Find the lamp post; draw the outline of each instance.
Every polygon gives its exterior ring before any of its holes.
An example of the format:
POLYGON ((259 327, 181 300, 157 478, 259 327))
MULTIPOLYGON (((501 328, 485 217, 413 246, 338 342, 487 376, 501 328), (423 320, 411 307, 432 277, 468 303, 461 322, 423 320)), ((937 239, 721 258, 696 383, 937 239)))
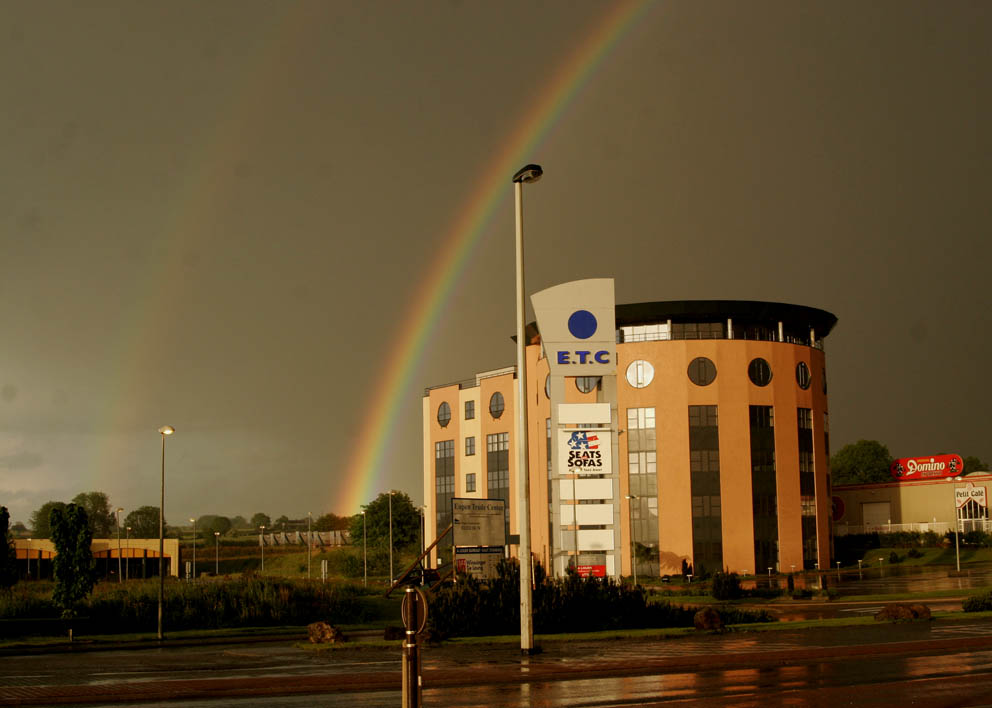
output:
POLYGON ((219 541, 220 531, 214 531, 215 541, 215 577, 219 575, 219 541))
POLYGON ((366 510, 363 509, 361 513, 363 520, 363 562, 364 568, 363 585, 367 588, 367 544, 366 521, 366 510))
POLYGON ((312 535, 311 531, 312 525, 312 513, 308 511, 308 523, 307 546, 307 575, 308 581, 311 577, 311 565, 312 543, 312 535))
POLYGON ((390 573, 389 580, 390 586, 393 582, 394 577, 393 562, 393 532, 392 509, 392 498, 394 491, 390 489, 388 498, 389 518, 389 553, 390 573))
POLYGON ((175 429, 167 425, 157 429, 162 438, 161 471, 161 490, 159 524, 159 580, 158 599, 157 620, 158 624, 157 631, 157 636, 160 641, 164 639, 163 628, 164 578, 164 503, 165 481, 165 443, 166 437, 175 433, 175 429))
POLYGON ((122 506, 116 509, 117 533, 118 557, 118 579, 119 583, 123 582, 123 576, 121 552, 121 544, 120 529, 121 531, 120 515, 123 510, 122 506))
MULTIPOLYGON (((519 552, 520 582, 520 615, 521 653, 532 653, 534 648, 532 605, 532 586, 530 522, 530 499, 528 457, 527 385, 526 366, 524 253, 523 245, 522 184, 536 182, 544 174, 540 165, 528 164, 515 173, 512 179, 515 197, 516 333, 517 402, 517 459, 519 499, 518 527, 520 539, 519 552)), ((576 546, 576 560, 578 560, 578 546, 576 546)))
POLYGON ((959 535, 959 515, 956 494, 956 489, 953 485, 954 482, 961 481, 961 476, 951 478, 946 478, 948 482, 952 483, 952 498, 954 510, 954 524, 953 528, 955 541, 956 563, 956 568, 957 572, 960 572, 959 535))
POLYGON ((636 543, 634 539, 632 520, 632 505, 630 502, 638 499, 639 497, 635 495, 629 494, 624 496, 628 501, 628 518, 630 531, 631 565, 633 572, 634 585, 637 586, 636 549, 636 543))
POLYGON ((192 524, 193 530, 193 540, 192 563, 192 577, 194 581, 197 577, 196 572, 196 544, 197 540, 196 529, 196 518, 189 518, 192 524))
POLYGON ((260 531, 260 542, 261 564, 261 573, 264 573, 264 531, 266 527, 264 524, 259 527, 260 531))
MULTIPOLYGON (((130 532, 132 527, 128 526, 126 528, 126 544, 130 552, 130 550, 130 545, 129 538, 130 532)), ((124 565, 125 575, 125 580, 129 580, 129 564, 124 565)), ((130 554, 129 552, 129 558, 130 554)))

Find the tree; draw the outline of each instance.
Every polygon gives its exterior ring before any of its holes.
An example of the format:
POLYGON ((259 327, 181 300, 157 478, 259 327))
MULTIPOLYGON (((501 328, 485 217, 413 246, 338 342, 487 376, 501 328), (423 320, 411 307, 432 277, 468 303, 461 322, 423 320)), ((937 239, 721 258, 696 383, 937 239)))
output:
POLYGON ((82 506, 71 503, 63 508, 54 508, 51 513, 50 524, 55 551, 53 562, 53 573, 56 585, 53 594, 53 601, 63 609, 63 617, 74 617, 76 607, 92 590, 97 578, 96 566, 91 549, 92 537, 86 511, 82 506))
POLYGON ((16 553, 12 537, 9 531, 9 513, 6 507, 0 505, 0 541, 2 541, 2 548, 0 548, 0 588, 7 589, 11 588, 17 581, 16 553))
POLYGON ((29 536, 28 528, 21 522, 15 522, 10 528, 12 536, 17 537, 25 537, 29 536))
POLYGON ((198 535, 208 538, 213 536, 215 532, 222 535, 227 533, 232 527, 231 520, 226 517, 217 515, 203 515, 197 521, 197 525, 198 535))
POLYGON ((967 473, 979 471, 988 471, 990 468, 988 464, 977 457, 973 456, 970 456, 963 458, 964 470, 967 473))
MULTIPOLYGON (((148 539, 159 537, 159 507, 149 506, 142 506, 127 515, 124 522, 125 527, 130 527, 129 537, 148 539)), ((168 526, 165 526, 163 521, 163 527, 166 531, 168 526)))
POLYGON ((279 526, 280 529, 284 531, 286 530, 286 526, 291 522, 287 515, 283 515, 277 518, 275 523, 279 526))
POLYGON ((62 509, 67 505, 63 502, 49 501, 42 505, 39 509, 32 513, 30 520, 32 531, 32 537, 37 538, 46 539, 51 537, 50 516, 52 511, 57 508, 62 509))
POLYGON ((890 467, 892 458, 887 447, 876 440, 859 440, 858 442, 844 446, 830 459, 830 467, 834 485, 879 483, 891 480, 890 467))
POLYGON ((316 519, 313 524, 313 531, 320 531, 345 530, 350 527, 353 522, 353 517, 343 517, 332 513, 328 513, 321 516, 316 519))
MULTIPOLYGON (((419 542, 420 524, 420 515, 410 499, 404 492, 394 492, 392 502, 393 548, 402 549, 419 542)), ((382 493, 373 501, 364 507, 366 512, 365 526, 368 534, 368 544, 373 547, 389 548, 389 493, 382 493)), ((363 523, 362 514, 358 514, 351 518, 350 537, 353 544, 361 545, 363 541, 363 523)))
POLYGON ((85 509, 87 516, 90 530, 94 538, 109 538, 116 534, 116 528, 117 524, 114 511, 106 493, 93 491, 77 494, 71 502, 85 509))
POLYGON ((244 529, 249 527, 248 521, 242 515, 237 515, 231 519, 231 524, 233 529, 244 529))
POLYGON ((271 527, 271 521, 269 516, 260 512, 253 515, 251 521, 251 525, 255 530, 264 525, 267 529, 271 527))

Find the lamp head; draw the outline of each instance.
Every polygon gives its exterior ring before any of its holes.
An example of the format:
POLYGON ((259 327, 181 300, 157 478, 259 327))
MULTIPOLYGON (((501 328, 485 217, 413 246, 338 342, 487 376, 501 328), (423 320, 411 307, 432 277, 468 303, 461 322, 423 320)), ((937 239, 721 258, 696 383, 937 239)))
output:
POLYGON ((175 430, 172 426, 166 426, 159 427, 158 432, 163 435, 170 435, 174 434, 175 430))
POLYGON ((513 177, 512 181, 515 183, 530 183, 538 181, 543 176, 543 170, 541 166, 534 164, 528 164, 519 170, 513 177))

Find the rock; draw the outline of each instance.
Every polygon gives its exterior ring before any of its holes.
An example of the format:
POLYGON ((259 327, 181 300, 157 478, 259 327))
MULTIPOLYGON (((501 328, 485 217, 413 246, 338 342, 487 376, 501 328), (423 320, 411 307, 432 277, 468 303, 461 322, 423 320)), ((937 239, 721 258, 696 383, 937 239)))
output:
POLYGON ((345 641, 343 633, 335 627, 323 621, 319 621, 308 625, 308 635, 311 643, 319 644, 324 643, 339 643, 345 641))
POLYGON ((406 634, 404 629, 400 627, 386 627, 383 633, 383 639, 388 641, 405 639, 406 634))
POLYGON ((724 626, 722 618, 718 611, 712 607, 707 606, 699 610, 694 616, 694 625, 697 631, 721 631, 724 626))
POLYGON ((925 620, 931 619, 931 613, 929 607, 923 604, 893 603, 888 603, 873 617, 877 621, 902 621, 925 620))

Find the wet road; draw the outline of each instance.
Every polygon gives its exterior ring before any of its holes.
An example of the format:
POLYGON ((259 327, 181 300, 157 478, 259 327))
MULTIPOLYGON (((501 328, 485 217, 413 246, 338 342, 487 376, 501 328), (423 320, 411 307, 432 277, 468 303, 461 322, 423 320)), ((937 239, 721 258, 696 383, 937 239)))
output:
MULTIPOLYGON (((903 624, 796 631, 697 636, 666 640, 548 642, 542 655, 522 659, 510 645, 452 645, 424 650, 425 706, 498 706, 749 705, 978 706, 992 703, 992 621, 951 624, 903 624)), ((4 657, 0 663, 0 705, 56 705, 69 703, 114 706, 374 706, 399 704, 399 648, 311 652, 286 643, 274 643, 4 657)))

